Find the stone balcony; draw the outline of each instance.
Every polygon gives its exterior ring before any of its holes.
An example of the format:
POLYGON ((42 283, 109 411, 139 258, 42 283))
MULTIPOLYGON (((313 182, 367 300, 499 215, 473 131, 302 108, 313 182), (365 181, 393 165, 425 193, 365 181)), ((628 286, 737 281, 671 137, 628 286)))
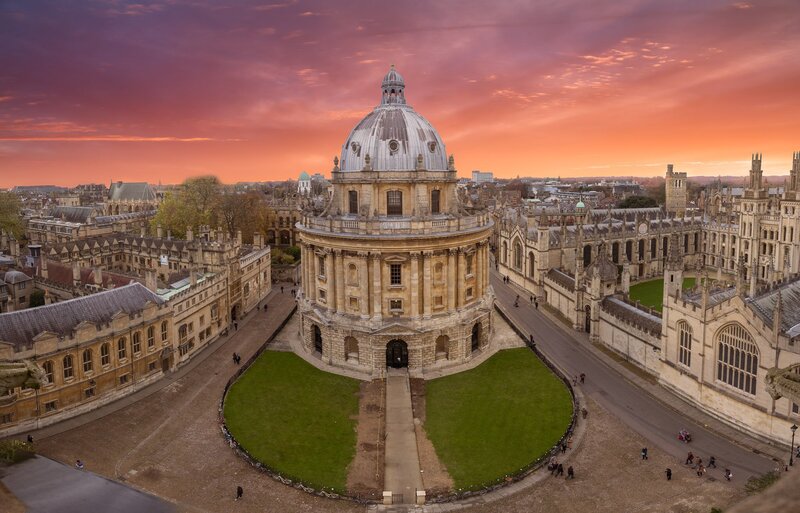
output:
POLYGON ((395 217, 383 216, 372 218, 365 218, 357 216, 338 216, 322 217, 304 216, 298 223, 297 228, 306 231, 327 234, 340 234, 357 236, 365 238, 376 238, 409 236, 420 237, 433 237, 451 234, 463 234, 481 230, 491 227, 493 223, 491 216, 487 213, 473 215, 457 216, 448 215, 424 217, 399 216, 395 217))

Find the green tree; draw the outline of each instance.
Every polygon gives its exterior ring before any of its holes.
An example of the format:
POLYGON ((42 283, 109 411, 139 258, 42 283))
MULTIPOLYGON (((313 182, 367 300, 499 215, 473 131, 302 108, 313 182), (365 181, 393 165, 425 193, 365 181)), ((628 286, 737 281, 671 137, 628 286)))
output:
POLYGON ((155 229, 160 225, 165 231, 169 231, 175 237, 184 238, 189 227, 196 228, 202 225, 212 225, 216 220, 216 214, 222 193, 219 180, 213 176, 188 178, 179 190, 167 194, 160 205, 157 213, 151 222, 151 226, 155 229))
POLYGON ((43 306, 45 303, 45 296, 44 291, 39 289, 35 289, 31 294, 29 303, 29 307, 33 308, 34 307, 43 306))
POLYGON ((642 208, 657 207, 658 205, 655 199, 647 196, 629 196, 623 200, 618 203, 617 207, 625 209, 634 208, 642 208))
POLYGON ((244 194, 223 194, 217 204, 217 208, 214 214, 218 222, 232 237, 238 230, 242 231, 244 243, 251 243, 255 232, 262 233, 270 215, 270 209, 266 204, 262 195, 252 192, 244 194))
POLYGON ((24 231, 24 227, 21 214, 21 202, 16 194, 9 192, 0 192, 0 230, 12 235, 18 240, 22 238, 24 231))

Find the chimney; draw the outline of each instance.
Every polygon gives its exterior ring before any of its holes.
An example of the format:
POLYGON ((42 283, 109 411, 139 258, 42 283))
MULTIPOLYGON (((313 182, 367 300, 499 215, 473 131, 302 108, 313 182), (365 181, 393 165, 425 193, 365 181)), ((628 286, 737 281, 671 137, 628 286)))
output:
POLYGON ((197 272, 195 268, 190 269, 190 277, 189 275, 190 280, 190 284, 193 286, 197 284, 197 272))
POLYGON ((47 264, 47 259, 42 257, 41 261, 40 272, 40 276, 44 279, 49 279, 48 269, 47 264))
POLYGON ((9 241, 9 246, 10 256, 15 258, 19 256, 19 244, 17 240, 12 236, 9 241))
POLYGON ((73 261, 72 264, 73 286, 79 287, 81 283, 81 275, 79 263, 77 261, 73 261))
POLYGON ((192 241, 194 240, 194 236, 193 231, 191 227, 187 227, 185 239, 187 240, 185 241, 192 241))
POLYGON ((102 287, 103 283, 103 280, 102 271, 100 267, 98 267, 94 269, 94 283, 97 285, 102 287))
POLYGON ((157 238, 161 239, 162 237, 163 239, 163 229, 161 225, 159 224, 157 227, 157 238))
POLYGON ((242 245, 242 239, 243 239, 241 230, 237 230, 236 235, 236 237, 237 245, 240 246, 242 245))
POLYGON ((153 292, 157 292, 157 275, 155 270, 147 269, 145 272, 145 286, 153 292))
POLYGON ((253 236, 253 244, 255 247, 260 249, 263 248, 263 237, 261 233, 259 232, 255 232, 253 236))
POLYGON ((167 240, 172 240, 171 229, 168 229, 167 232, 167 240))

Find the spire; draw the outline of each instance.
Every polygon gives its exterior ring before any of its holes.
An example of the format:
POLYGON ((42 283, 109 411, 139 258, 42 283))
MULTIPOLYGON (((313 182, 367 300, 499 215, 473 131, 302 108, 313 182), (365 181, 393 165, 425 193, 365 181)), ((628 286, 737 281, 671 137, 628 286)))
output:
POLYGON ((677 234, 673 234, 669 241, 668 254, 667 266, 669 270, 683 270, 683 262, 680 251, 679 246, 679 242, 677 234))
POLYGON ((390 69, 384 77, 381 85, 382 95, 381 105, 400 104, 405 104, 404 90, 405 86, 403 77, 395 68, 393 63, 390 68, 390 69))
POLYGON ((756 153, 751 155, 751 169, 749 175, 750 179, 749 188, 752 190, 760 190, 763 188, 761 162, 762 164, 762 154, 756 153))

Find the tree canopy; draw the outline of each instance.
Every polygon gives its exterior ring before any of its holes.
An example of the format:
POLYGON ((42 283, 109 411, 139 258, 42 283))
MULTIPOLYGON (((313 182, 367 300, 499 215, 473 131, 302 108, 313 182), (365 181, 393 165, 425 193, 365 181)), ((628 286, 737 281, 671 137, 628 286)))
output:
POLYGON ((623 200, 618 203, 618 208, 628 209, 633 208, 642 208, 657 207, 658 205, 655 199, 647 196, 629 196, 623 200))
POLYGON ((12 235, 18 240, 24 235, 24 227, 21 214, 21 202, 16 194, 9 192, 0 192, 0 230, 12 235))

